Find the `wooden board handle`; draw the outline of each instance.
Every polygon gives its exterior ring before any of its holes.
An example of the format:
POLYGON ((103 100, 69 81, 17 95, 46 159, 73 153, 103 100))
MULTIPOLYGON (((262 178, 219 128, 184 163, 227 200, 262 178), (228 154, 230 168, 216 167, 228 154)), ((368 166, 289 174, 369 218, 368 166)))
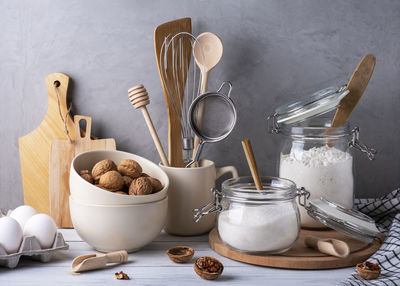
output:
POLYGON ((74 117, 74 121, 76 137, 76 141, 90 141, 91 139, 91 134, 92 118, 88 116, 79 115, 75 115, 74 117), (85 133, 83 137, 81 136, 80 127, 80 122, 81 120, 85 120, 86 122, 86 129, 84 133, 85 133))

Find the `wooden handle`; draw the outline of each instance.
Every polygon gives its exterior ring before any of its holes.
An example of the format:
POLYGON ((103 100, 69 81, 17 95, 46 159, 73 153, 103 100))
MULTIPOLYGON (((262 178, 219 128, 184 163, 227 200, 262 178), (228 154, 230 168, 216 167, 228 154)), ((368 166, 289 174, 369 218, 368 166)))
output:
POLYGON ((321 239, 317 237, 310 236, 306 236, 304 242, 306 246, 317 250, 323 253, 334 256, 338 257, 343 258, 347 257, 350 253, 350 249, 347 243, 341 240, 335 239, 321 239))
POLYGON ((106 260, 107 258, 107 263, 122 263, 127 261, 128 259, 128 255, 127 251, 123 250, 119 251, 118 251, 105 254, 106 260))
POLYGON ((334 118, 332 122, 332 127, 339 126, 343 126, 346 122, 353 111, 365 90, 373 73, 376 61, 375 56, 371 54, 369 54, 363 57, 354 71, 347 85, 347 87, 350 92, 341 101, 336 111, 334 118))
POLYGON ((91 134, 92 118, 88 116, 79 115, 75 115, 74 118, 75 131, 76 137, 76 141, 90 141, 91 139, 91 134), (81 134, 80 123, 81 120, 85 120, 86 122, 86 129, 82 138, 81 134))
POLYGON ((147 125, 160 157, 162 162, 164 166, 169 166, 168 160, 164 151, 157 133, 154 127, 153 123, 149 114, 146 107, 150 102, 148 94, 146 90, 143 85, 138 85, 128 90, 129 98, 133 106, 137 109, 141 109, 147 125))
POLYGON ((250 168, 253 179, 256 185, 257 190, 262 190, 262 186, 261 182, 257 168, 256 163, 252 149, 250 141, 247 139, 245 140, 243 140, 242 143, 243 148, 246 155, 247 161, 250 168))

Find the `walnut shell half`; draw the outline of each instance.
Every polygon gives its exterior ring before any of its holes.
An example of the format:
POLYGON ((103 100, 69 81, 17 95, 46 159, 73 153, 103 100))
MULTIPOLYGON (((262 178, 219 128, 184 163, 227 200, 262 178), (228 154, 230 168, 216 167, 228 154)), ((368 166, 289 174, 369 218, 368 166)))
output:
POLYGON ((124 186, 124 181, 122 177, 119 172, 115 171, 109 171, 101 176, 99 181, 99 185, 100 187, 108 190, 114 192, 121 190, 124 186))
POLYGON ((134 179, 140 176, 142 172, 142 168, 141 168, 140 164, 133 160, 129 159, 125 159, 121 161, 118 166, 118 170, 122 175, 127 176, 128 176, 134 179))
POLYGON ((115 163, 111 160, 102 160, 95 164, 92 170, 92 176, 95 181, 100 179, 101 176, 106 173, 113 170, 117 171, 117 167, 115 163))
POLYGON ((132 195, 147 195, 152 193, 152 186, 150 182, 147 177, 140 177, 133 180, 129 188, 129 194, 132 195))
POLYGON ((201 278, 209 280, 213 280, 219 277, 223 271, 223 267, 222 263, 217 260, 217 259, 213 257, 204 256, 197 259, 194 264, 194 269, 195 271, 201 278))
POLYGON ((171 261, 178 263, 183 263, 187 262, 191 260, 194 254, 194 249, 186 246, 179 246, 168 249, 166 252, 171 261))
POLYGON ((375 279, 379 277, 381 271, 381 267, 377 264, 373 263, 366 261, 368 262, 358 263, 356 266, 357 273, 364 279, 369 280, 375 279))

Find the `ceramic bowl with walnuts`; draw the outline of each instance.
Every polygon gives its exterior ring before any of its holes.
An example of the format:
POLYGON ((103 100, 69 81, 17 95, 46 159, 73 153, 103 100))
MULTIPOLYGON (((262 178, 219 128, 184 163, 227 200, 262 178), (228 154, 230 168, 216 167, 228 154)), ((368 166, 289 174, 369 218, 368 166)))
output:
POLYGON ((78 155, 72 161, 70 173, 70 191, 73 199, 83 203, 99 205, 127 205, 140 204, 154 202, 164 199, 167 195, 169 180, 167 175, 160 167, 149 160, 137 155, 121 151, 113 150, 99 150, 85 152, 78 155))

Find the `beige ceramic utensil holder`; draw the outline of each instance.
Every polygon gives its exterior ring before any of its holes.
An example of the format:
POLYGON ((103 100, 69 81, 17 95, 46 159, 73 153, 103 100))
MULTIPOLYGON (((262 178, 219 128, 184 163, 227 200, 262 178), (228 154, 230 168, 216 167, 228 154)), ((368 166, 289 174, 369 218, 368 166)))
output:
POLYGON ((215 223, 215 214, 206 216, 198 223, 194 222, 192 210, 200 207, 208 203, 212 200, 211 188, 215 186, 215 180, 227 173, 230 173, 232 177, 239 177, 236 168, 232 166, 228 166, 220 168, 216 168, 214 162, 207 160, 200 160, 200 167, 192 168, 184 168, 166 167, 161 164, 159 165, 168 175, 170 182, 168 193, 169 202, 167 219, 167 223, 165 229, 168 233, 176 235, 198 235, 203 234, 211 230, 215 223))

